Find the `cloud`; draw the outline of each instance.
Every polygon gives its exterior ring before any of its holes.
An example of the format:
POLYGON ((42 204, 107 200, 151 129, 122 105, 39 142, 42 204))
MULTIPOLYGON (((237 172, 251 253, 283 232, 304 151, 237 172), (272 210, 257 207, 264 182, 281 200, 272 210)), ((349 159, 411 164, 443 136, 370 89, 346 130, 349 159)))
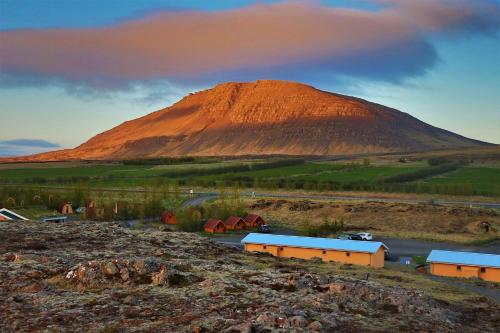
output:
POLYGON ((76 94, 88 93, 87 89, 98 91, 123 90, 138 82, 145 84, 167 79, 172 82, 202 84, 215 78, 248 79, 269 77, 278 78, 328 77, 342 75, 388 81, 396 81, 423 74, 438 61, 437 53, 429 39, 438 34, 476 33, 495 35, 500 25, 494 15, 500 9, 493 1, 429 0, 372 0, 382 6, 379 10, 372 11, 327 7, 314 2, 286 2, 274 4, 259 4, 243 8, 214 12, 190 11, 165 11, 103 28, 0 31, 0 71, 3 86, 48 83, 71 83, 76 94))
POLYGON ((58 144, 43 140, 37 139, 14 139, 12 140, 6 140, 0 141, 0 156, 21 156, 49 151, 58 148, 62 147, 58 144))

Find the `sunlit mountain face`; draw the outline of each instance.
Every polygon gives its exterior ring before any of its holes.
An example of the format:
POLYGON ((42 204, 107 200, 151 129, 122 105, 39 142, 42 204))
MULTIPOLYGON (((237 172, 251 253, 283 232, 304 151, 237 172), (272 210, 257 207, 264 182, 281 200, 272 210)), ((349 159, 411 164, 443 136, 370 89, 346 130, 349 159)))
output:
MULTIPOLYGON (((498 79, 500 75, 498 33, 498 0, 467 1, 430 0, 418 1, 399 0, 343 1, 216 1, 147 1, 124 3, 112 0, 95 2, 23 1, 4 0, 0 13, 0 94, 1 108, 7 122, 0 139, 11 140, 28 137, 58 143, 63 147, 72 147, 105 130, 170 104, 191 92, 209 88, 223 82, 244 82, 268 79, 299 82, 325 90, 358 97, 396 108, 428 123, 473 138, 496 143, 500 142, 498 130, 498 79)), ((8 152, 14 154, 41 151, 35 148, 8 152)))

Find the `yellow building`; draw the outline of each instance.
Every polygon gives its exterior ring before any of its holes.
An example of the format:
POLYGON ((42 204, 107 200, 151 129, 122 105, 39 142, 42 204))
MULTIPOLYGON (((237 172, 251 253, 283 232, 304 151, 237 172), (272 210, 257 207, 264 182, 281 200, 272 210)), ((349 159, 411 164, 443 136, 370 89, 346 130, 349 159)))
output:
POLYGON ((450 251, 432 250, 427 259, 430 267, 430 274, 450 277, 473 278, 477 278, 489 281, 500 282, 500 255, 480 253, 450 251))
POLYGON ((328 261, 359 265, 363 265, 375 267, 384 267, 384 250, 388 248, 380 242, 344 240, 326 238, 306 237, 250 233, 241 241, 246 251, 255 252, 265 252, 280 257, 308 259, 316 257, 320 258, 324 261, 328 261))

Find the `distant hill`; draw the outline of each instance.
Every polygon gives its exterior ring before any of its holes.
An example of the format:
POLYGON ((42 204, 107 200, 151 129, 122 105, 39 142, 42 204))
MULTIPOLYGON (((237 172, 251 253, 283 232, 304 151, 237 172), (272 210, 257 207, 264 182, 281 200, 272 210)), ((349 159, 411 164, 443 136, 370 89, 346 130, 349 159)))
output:
POLYGON ((74 149, 57 151, 8 160, 29 161, 82 159, 122 159, 146 157, 192 155, 221 156, 282 154, 287 155, 327 155, 365 153, 406 152, 481 146, 489 144, 434 127, 398 110, 353 97, 322 91, 303 84, 283 81, 265 80, 247 83, 237 83, 231 82, 220 84, 210 89, 190 94, 171 106, 134 120, 129 121, 96 136, 74 149))

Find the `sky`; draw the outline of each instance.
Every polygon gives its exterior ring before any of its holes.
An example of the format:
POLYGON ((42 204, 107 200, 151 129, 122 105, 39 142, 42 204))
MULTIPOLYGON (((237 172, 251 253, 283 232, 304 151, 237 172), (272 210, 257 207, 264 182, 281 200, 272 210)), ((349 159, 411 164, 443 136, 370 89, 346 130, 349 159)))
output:
POLYGON ((170 105, 189 92, 205 89, 224 81, 253 81, 259 79, 284 79, 310 84, 320 89, 359 97, 399 109, 435 126, 472 138, 500 144, 500 0, 395 0, 263 1, 235 0, 231 1, 89 0, 0 0, 0 117, 3 125, 0 134, 0 155, 21 155, 77 146, 97 134, 124 122, 170 105))

